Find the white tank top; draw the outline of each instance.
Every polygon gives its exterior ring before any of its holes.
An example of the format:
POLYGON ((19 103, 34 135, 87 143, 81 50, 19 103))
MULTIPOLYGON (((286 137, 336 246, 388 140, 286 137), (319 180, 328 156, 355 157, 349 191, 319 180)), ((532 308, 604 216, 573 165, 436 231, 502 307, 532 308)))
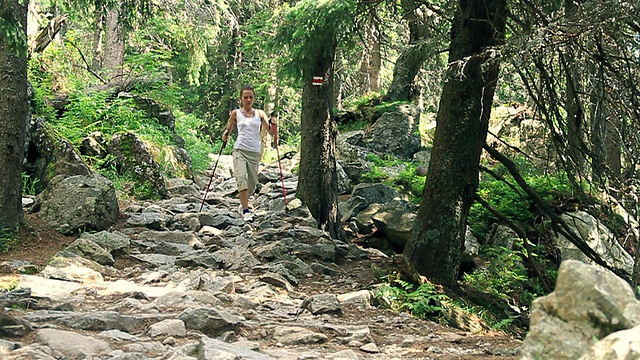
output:
POLYGON ((261 153, 260 127, 261 125, 261 119, 258 110, 254 109, 254 117, 245 117, 242 113, 241 109, 236 109, 236 117, 237 121, 238 135, 233 149, 238 149, 261 153))

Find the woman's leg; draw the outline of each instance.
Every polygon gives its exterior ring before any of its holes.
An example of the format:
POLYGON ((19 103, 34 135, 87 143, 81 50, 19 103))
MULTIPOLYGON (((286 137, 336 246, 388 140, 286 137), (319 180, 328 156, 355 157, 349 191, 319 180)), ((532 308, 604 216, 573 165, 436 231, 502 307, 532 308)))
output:
POLYGON ((235 149, 233 153, 234 174, 236 179, 240 201, 243 209, 248 209, 248 177, 247 168, 248 164, 242 151, 235 149))
POLYGON ((249 197, 247 189, 245 189, 240 191, 239 192, 239 197, 242 207, 243 210, 248 209, 248 199, 249 197))

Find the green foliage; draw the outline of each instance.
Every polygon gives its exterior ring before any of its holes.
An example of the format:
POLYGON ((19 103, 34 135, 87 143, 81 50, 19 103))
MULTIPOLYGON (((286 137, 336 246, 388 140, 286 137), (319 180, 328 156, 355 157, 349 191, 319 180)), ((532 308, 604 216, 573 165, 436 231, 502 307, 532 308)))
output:
POLYGON ((418 165, 414 163, 407 163, 406 169, 399 174, 397 179, 395 180, 395 184, 404 186, 405 190, 410 196, 410 200, 415 203, 419 203, 421 199, 426 179, 426 176, 416 175, 416 170, 418 165))
POLYGON ((303 69, 312 68, 316 60, 316 55, 326 52, 332 44, 349 45, 354 28, 358 4, 352 0, 304 0, 296 2, 294 7, 273 12, 273 18, 284 18, 268 47, 274 52, 278 52, 285 48, 289 54, 289 61, 284 64, 283 73, 296 78, 301 78, 303 69))
POLYGON ((338 128, 339 132, 343 133, 356 130, 361 130, 366 128, 369 124, 369 122, 365 120, 359 120, 357 121, 350 122, 343 124, 338 124, 338 128))
POLYGON ((381 170, 376 166, 372 166, 370 171, 367 172, 362 174, 361 179, 363 182, 372 183, 381 182, 385 180, 389 177, 389 175, 381 170))
POLYGON ((369 106, 374 102, 381 98, 382 94, 379 92, 372 92, 367 93, 354 98, 349 98, 345 100, 343 104, 345 108, 354 109, 358 109, 369 106))
MULTIPOLYGON (((508 329, 513 330, 512 323, 518 318, 526 315, 534 299, 547 294, 538 277, 529 277, 528 270, 521 261, 525 258, 525 250, 520 242, 515 242, 513 251, 506 248, 486 245, 482 247, 478 256, 484 259, 483 265, 463 275, 462 283, 469 293, 483 294, 473 300, 476 305, 470 307, 469 311, 477 314, 494 329, 504 330, 508 329), (523 314, 509 316, 504 310, 508 303, 522 309, 523 314)), ((557 277, 557 268, 552 264, 543 263, 545 249, 541 246, 530 244, 531 253, 527 254, 536 262, 539 269, 547 269, 543 275, 548 282, 554 282, 557 277)))
POLYGON ((136 53, 128 57, 129 63, 150 64, 145 69, 144 74, 152 74, 159 71, 163 73, 170 69, 172 73, 185 80, 186 85, 199 85, 202 73, 208 63, 207 54, 207 44, 216 42, 215 37, 218 32, 218 26, 199 18, 183 5, 179 5, 169 9, 164 9, 148 21, 145 27, 139 29, 132 38, 132 46, 136 49, 136 53))
POLYGON ((76 146, 80 145, 82 139, 90 132, 99 131, 106 135, 137 129, 141 134, 154 139, 161 138, 170 138, 169 134, 150 124, 144 112, 136 108, 131 99, 116 98, 112 100, 110 92, 105 91, 88 94, 81 92, 77 92, 71 95, 63 117, 52 120, 52 125, 57 129, 59 133, 70 141, 76 146))
MULTIPOLYGON (((206 125, 204 120, 196 117, 191 114, 186 114, 181 111, 176 111, 174 114, 176 118, 175 127, 176 132, 182 136, 185 141, 185 148, 191 157, 192 166, 195 171, 206 171, 209 167, 210 161, 209 154, 216 153, 220 150, 221 142, 214 146, 206 139, 203 138, 201 129, 206 125)), ((233 148, 228 144, 228 148, 233 148)))
MULTIPOLYGON (((533 220, 538 214, 537 208, 532 200, 525 196, 523 191, 516 192, 512 186, 518 188, 516 184, 500 166, 495 171, 511 181, 512 187, 503 181, 487 176, 479 183, 478 194, 495 209, 513 221, 526 227, 531 226, 533 220)), ((572 196, 572 191, 565 173, 545 174, 540 175, 532 174, 525 169, 522 174, 529 186, 540 195, 542 199, 548 202, 572 196)), ((469 223, 472 231, 476 236, 485 237, 492 224, 496 223, 498 219, 481 205, 476 203, 470 208, 469 223)))
POLYGON ((384 159, 374 154, 370 153, 366 155, 366 160, 372 164, 369 171, 362 174, 361 179, 364 182, 381 182, 392 187, 396 188, 402 193, 407 193, 410 201, 416 204, 420 202, 426 178, 426 176, 422 176, 416 175, 416 170, 419 164, 403 161, 391 156, 386 156, 384 159), (392 175, 386 170, 391 167, 397 167, 403 169, 396 175, 392 175))
POLYGON ((0 253, 6 252, 16 245, 18 241, 18 233, 17 229, 13 228, 0 228, 0 253))
POLYGON ((415 285, 399 279, 395 279, 392 283, 386 283, 382 285, 374 295, 378 301, 395 311, 405 311, 421 319, 436 319, 442 311, 441 302, 448 297, 442 293, 432 284, 427 282, 416 288, 415 285))
POLYGON ((524 284, 528 279, 525 267, 521 264, 522 248, 511 250, 504 247, 485 247, 482 252, 483 256, 489 259, 484 266, 477 268, 472 272, 464 275, 463 280, 465 284, 481 292, 490 294, 505 301, 509 301, 512 297, 519 297, 520 293, 524 288, 524 284))
POLYGON ((394 102, 382 103, 373 107, 373 113, 375 117, 378 117, 385 113, 397 111, 401 105, 405 105, 410 103, 404 101, 396 101, 394 102))
POLYGON ((46 71, 42 58, 38 54, 34 54, 28 63, 28 78, 34 89, 34 95, 32 100, 30 103, 30 110, 33 117, 41 117, 46 121, 54 119, 56 115, 53 107, 48 104, 46 99, 53 97, 52 89, 53 85, 53 76, 50 72, 46 71))
POLYGON ((39 181, 39 179, 33 177, 25 172, 22 172, 22 191, 23 195, 37 195, 36 186, 39 181))

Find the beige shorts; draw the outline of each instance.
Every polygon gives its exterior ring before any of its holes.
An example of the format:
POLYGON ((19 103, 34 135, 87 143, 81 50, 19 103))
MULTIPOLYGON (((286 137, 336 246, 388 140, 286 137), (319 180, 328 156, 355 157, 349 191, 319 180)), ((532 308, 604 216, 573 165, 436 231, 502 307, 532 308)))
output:
POLYGON ((233 149, 233 155, 234 173, 237 183, 238 191, 247 190, 249 195, 253 194, 256 188, 260 157, 260 153, 239 149, 233 149))

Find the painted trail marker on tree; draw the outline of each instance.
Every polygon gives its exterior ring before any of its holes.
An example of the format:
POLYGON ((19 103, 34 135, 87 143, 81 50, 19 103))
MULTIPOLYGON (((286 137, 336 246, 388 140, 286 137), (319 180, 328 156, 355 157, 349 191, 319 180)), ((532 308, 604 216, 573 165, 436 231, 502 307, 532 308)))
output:
POLYGON ((322 86, 324 83, 324 77, 322 76, 314 76, 312 81, 312 85, 322 86))

